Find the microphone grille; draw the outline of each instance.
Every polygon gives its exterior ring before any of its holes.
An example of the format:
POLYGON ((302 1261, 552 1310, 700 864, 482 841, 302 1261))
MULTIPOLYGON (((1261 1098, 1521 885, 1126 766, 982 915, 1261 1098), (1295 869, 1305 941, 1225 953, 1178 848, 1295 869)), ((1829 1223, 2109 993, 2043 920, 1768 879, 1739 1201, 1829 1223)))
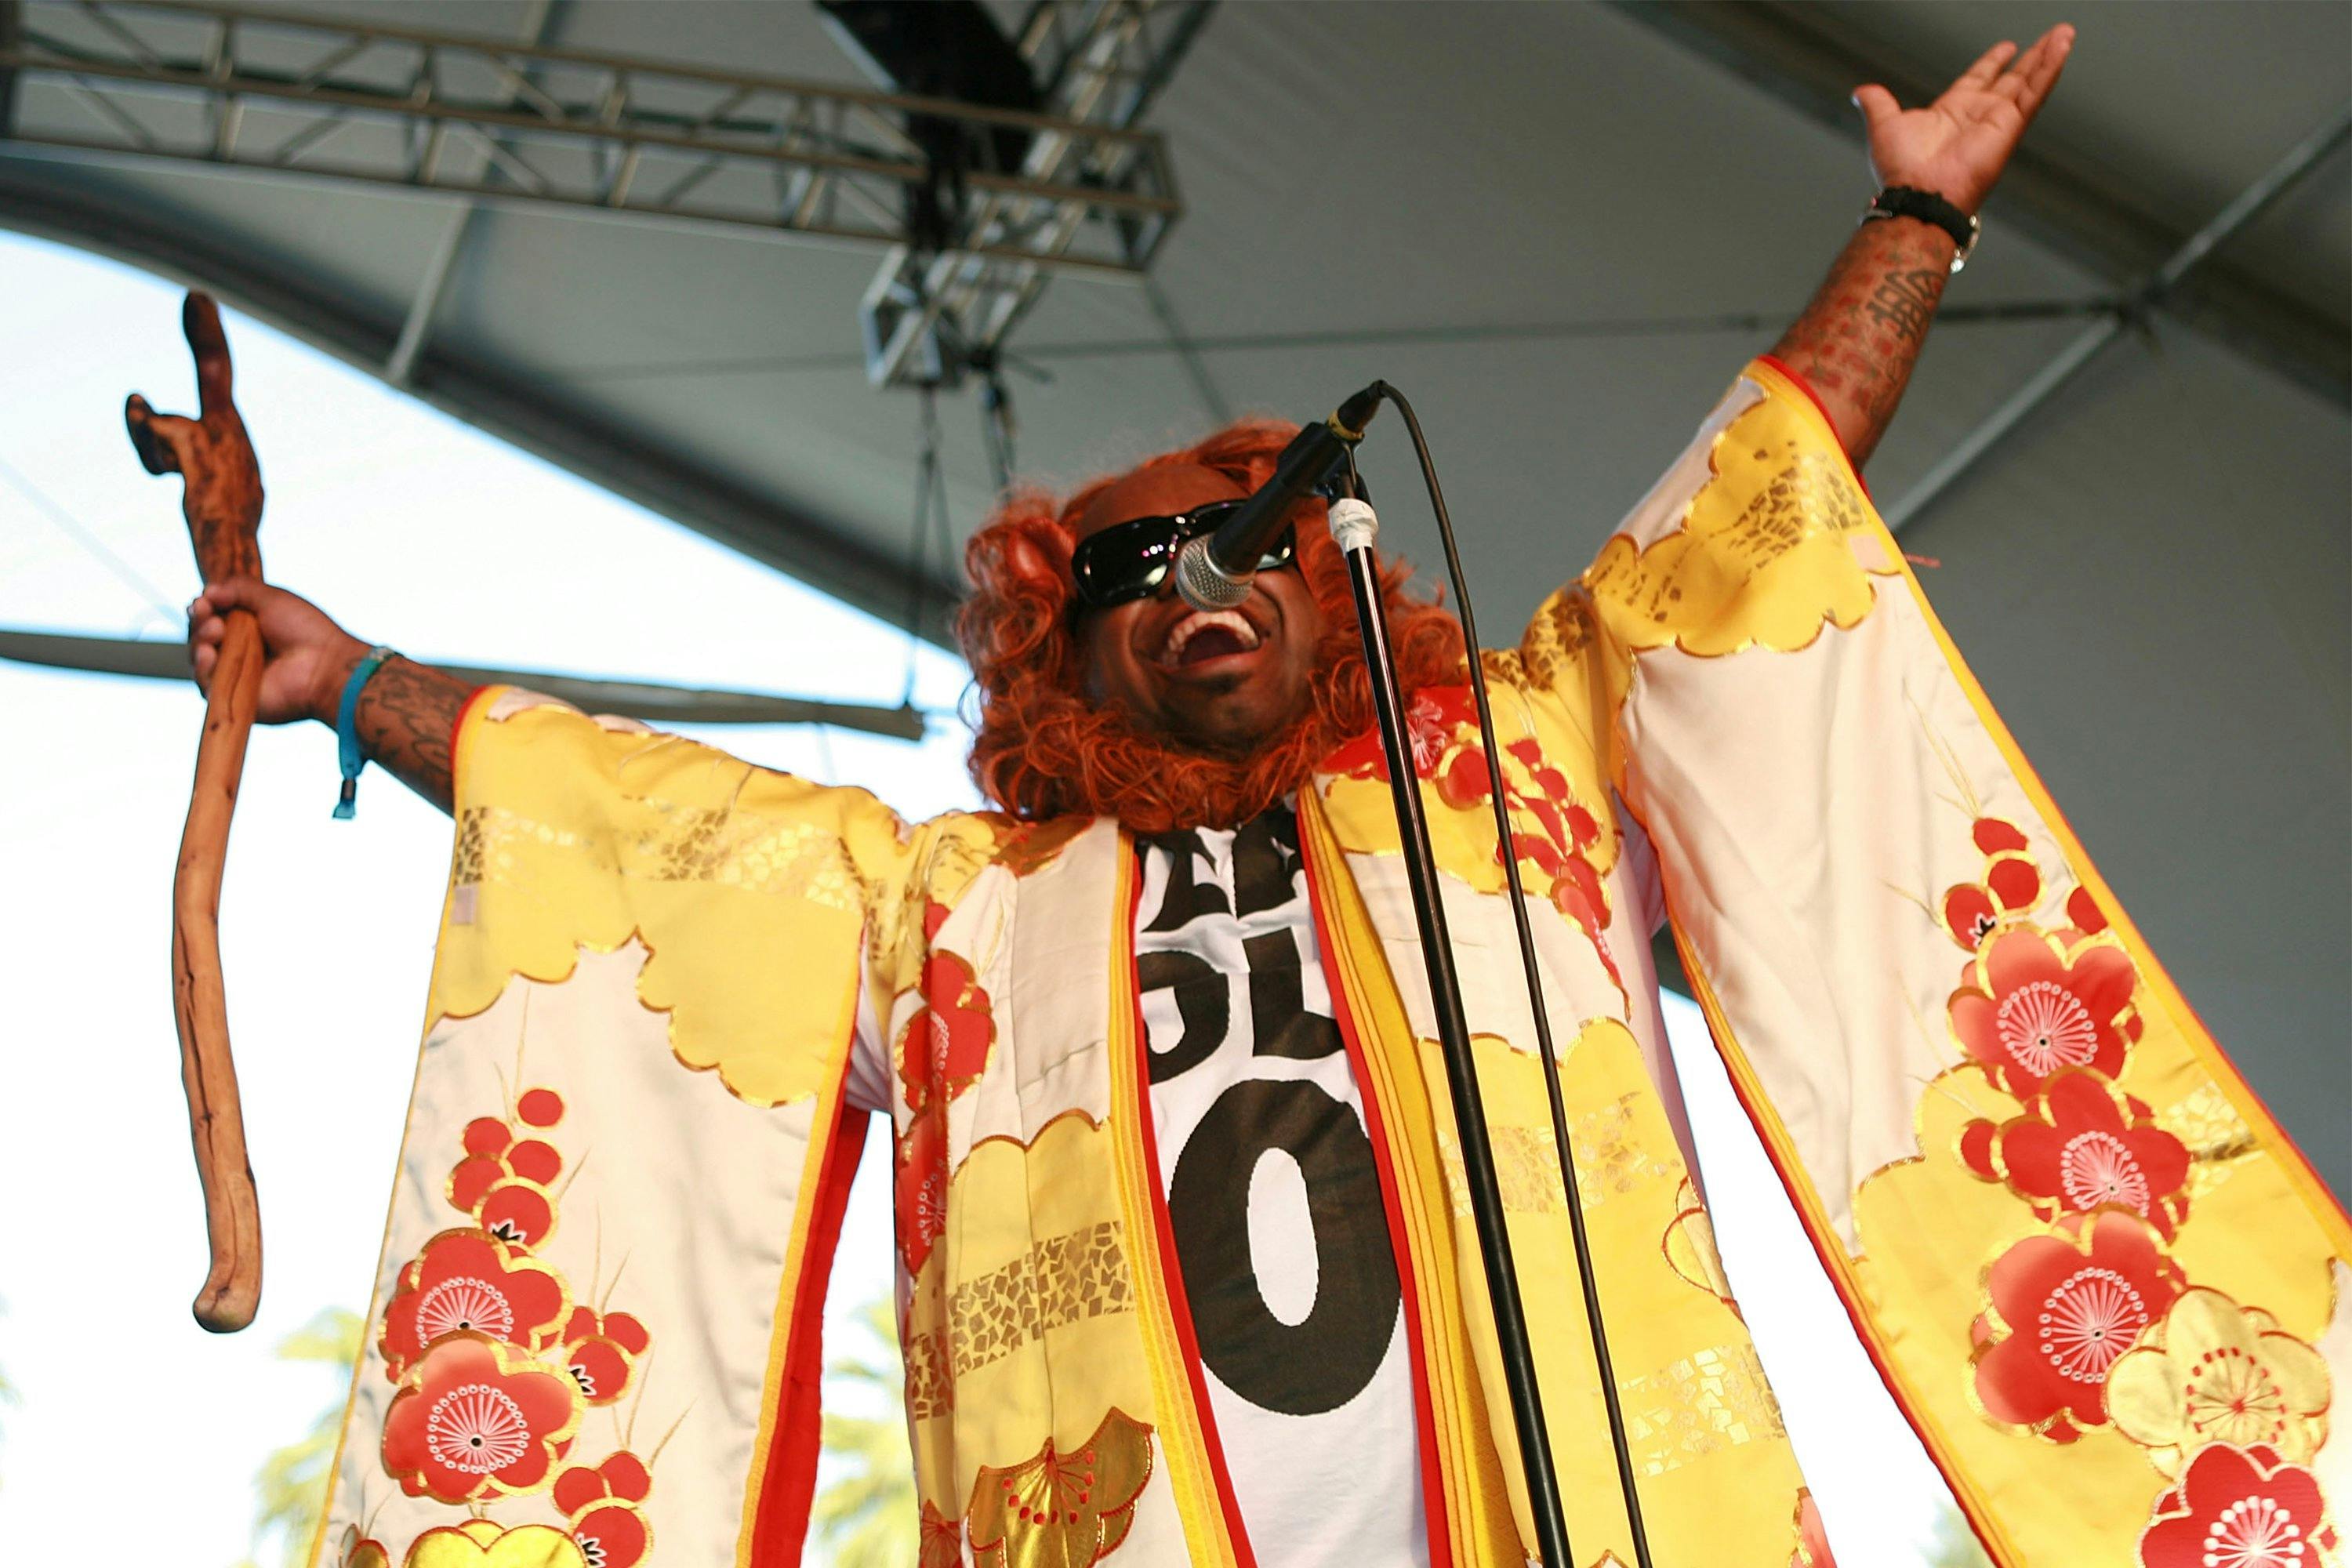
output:
POLYGON ((1208 538, 1204 536, 1190 541, 1179 552, 1172 568, 1179 595, 1189 605, 1205 613, 1235 608, 1248 596, 1255 574, 1235 578, 1227 574, 1212 558, 1208 538))

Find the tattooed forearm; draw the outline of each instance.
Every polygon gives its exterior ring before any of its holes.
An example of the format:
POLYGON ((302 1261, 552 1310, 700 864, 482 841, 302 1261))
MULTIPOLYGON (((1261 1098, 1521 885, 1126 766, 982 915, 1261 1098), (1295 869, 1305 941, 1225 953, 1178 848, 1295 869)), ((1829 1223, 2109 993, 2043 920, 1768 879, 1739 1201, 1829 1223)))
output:
POLYGON ((386 661, 363 688, 355 718, 365 754, 445 813, 452 811, 453 787, 451 747, 454 726, 473 688, 449 675, 396 656, 386 661))
POLYGON ((1864 223, 1843 250, 1820 290, 1772 352, 1807 380, 1822 398, 1854 465, 1862 466, 1881 437, 1909 380, 1946 282, 1956 247, 1948 235, 1932 226, 1905 217, 1864 223))

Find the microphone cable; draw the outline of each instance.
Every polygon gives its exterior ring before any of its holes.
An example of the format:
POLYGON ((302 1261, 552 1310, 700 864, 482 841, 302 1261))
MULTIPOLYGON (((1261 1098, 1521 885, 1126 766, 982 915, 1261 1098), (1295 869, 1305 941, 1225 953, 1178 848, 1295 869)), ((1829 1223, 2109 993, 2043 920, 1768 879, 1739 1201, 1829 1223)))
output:
MULTIPOLYGON (((1368 390, 1395 405, 1409 432, 1431 501, 1463 630, 1496 824, 1541 1061, 1575 1256, 1622 1492, 1631 1529, 1637 1568, 1654 1568, 1636 1487, 1576 1176, 1559 1076, 1519 869, 1483 663, 1472 607, 1449 514, 1421 423, 1405 395, 1386 381, 1375 381, 1368 390)), ((1352 446, 1347 458, 1350 486, 1359 484, 1352 446)))

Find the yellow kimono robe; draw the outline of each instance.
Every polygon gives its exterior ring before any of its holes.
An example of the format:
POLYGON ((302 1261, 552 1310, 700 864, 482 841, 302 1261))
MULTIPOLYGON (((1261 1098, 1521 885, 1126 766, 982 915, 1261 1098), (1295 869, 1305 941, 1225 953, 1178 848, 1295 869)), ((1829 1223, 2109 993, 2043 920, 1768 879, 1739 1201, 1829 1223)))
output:
MULTIPOLYGON (((1828 1552, 1692 1184, 1647 946, 1661 899, 1717 1042, 1869 1350, 2003 1564, 2271 1563, 2216 1551, 2281 1542, 2277 1563, 2324 1562, 2352 1521, 2352 1438, 2329 1438, 2332 1388, 2352 1375, 2352 1227, 2178 998, 1961 665, 1804 389, 1759 361, 1581 578, 1547 602, 1517 650, 1485 655, 1506 769, 1488 777, 1462 692, 1417 694, 1414 737, 1578 1565, 1630 1561, 1488 799, 1504 790, 1533 916, 1604 1312, 1655 1561, 1679 1568, 1818 1566, 1828 1552)), ((457 846, 412 1109, 317 1562, 353 1568, 704 1568, 799 1560, 818 1449, 819 1308, 866 1119, 845 1098, 855 1058, 888 1062, 907 1389, 925 1565, 1250 1563, 1216 1449, 1154 1164, 1132 941, 1135 851, 1116 823, 957 814, 909 826, 861 790, 818 787, 642 728, 495 689, 471 706, 457 741, 457 846)), ((1434 1563, 1520 1563, 1531 1534, 1378 746, 1339 752, 1298 803, 1320 943, 1364 1103, 1403 1286, 1434 1563)))

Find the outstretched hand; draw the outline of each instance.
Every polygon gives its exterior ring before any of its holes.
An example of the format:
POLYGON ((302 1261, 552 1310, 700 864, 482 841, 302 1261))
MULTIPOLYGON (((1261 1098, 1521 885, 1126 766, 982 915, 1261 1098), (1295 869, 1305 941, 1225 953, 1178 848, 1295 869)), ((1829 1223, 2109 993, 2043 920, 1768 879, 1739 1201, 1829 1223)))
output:
POLYGON ((2074 39, 2074 28, 2063 24, 2048 31, 2021 55, 2012 42, 1997 43, 1931 104, 1906 111, 1884 86, 1865 85, 1856 90, 1853 100, 1865 118, 1871 164, 1882 186, 1903 185, 1931 191, 1969 214, 1978 212, 2062 71, 2074 39))
POLYGON ((144 467, 152 474, 180 473, 184 478, 183 504, 202 574, 210 582, 236 575, 259 576, 260 562, 257 538, 264 498, 257 461, 232 397, 232 364, 216 305, 208 295, 193 290, 184 302, 183 331, 194 359, 200 411, 196 418, 156 413, 142 395, 133 392, 126 401, 125 416, 130 437, 144 467))

